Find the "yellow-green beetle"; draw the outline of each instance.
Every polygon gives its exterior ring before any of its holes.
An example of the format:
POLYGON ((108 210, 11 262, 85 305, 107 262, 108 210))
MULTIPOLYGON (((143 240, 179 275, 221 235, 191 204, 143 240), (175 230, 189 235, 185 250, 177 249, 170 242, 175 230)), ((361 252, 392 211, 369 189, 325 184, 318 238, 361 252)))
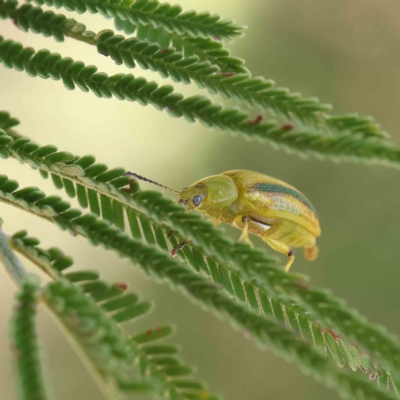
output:
MULTIPOLYGON (((260 237, 276 251, 286 254, 289 258, 284 270, 288 271, 294 260, 294 248, 303 247, 305 256, 309 261, 315 260, 318 254, 318 248, 316 244, 316 238, 320 236, 321 230, 315 209, 311 203, 303 194, 293 187, 280 180, 255 172, 243 170, 234 170, 205 178, 196 182, 191 186, 183 188, 181 192, 172 191, 180 196, 178 202, 187 205, 188 210, 195 209, 211 217, 216 225, 222 222, 230 224, 242 230, 240 239, 249 243, 248 234, 252 233, 260 237)), ((129 172, 126 174, 172 190, 164 186, 135 174, 129 172)))

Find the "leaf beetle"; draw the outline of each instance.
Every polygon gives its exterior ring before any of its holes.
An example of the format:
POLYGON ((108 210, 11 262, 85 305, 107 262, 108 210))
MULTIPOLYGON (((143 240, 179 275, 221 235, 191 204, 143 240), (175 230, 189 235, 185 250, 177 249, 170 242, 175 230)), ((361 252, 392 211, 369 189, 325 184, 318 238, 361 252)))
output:
MULTIPOLYGON (((272 248, 281 253, 286 254, 289 258, 285 266, 286 272, 290 269, 295 257, 295 248, 304 248, 304 255, 307 260, 312 261, 317 258, 318 250, 315 239, 322 235, 316 211, 311 202, 298 190, 282 181, 260 173, 244 170, 234 170, 202 179, 178 192, 134 173, 126 172, 129 176, 152 183, 170 190, 179 196, 178 203, 185 204, 189 212, 194 209, 212 218, 215 225, 225 222, 242 230, 240 240, 250 243, 249 238, 250 233, 258 236, 272 248)), ((189 241, 184 241, 181 247, 189 241)))

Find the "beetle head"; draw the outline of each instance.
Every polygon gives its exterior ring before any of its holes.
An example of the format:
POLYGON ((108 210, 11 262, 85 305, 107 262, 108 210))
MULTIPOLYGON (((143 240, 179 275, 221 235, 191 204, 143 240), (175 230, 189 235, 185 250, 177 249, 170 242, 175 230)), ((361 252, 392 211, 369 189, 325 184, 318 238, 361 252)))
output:
POLYGON ((156 182, 132 172, 128 172, 125 174, 133 179, 137 179, 145 181, 169 190, 180 196, 178 202, 187 205, 188 210, 197 209, 202 212, 209 215, 219 215, 219 210, 238 199, 238 189, 235 183, 229 176, 223 175, 217 175, 209 177, 199 181, 188 187, 183 188, 181 192, 176 191, 156 182))
POLYGON ((214 210, 223 207, 237 199, 238 195, 238 190, 236 185, 230 177, 223 175, 215 175, 199 181, 188 187, 183 188, 180 194, 179 202, 187 205, 188 210, 197 209, 206 213, 212 215, 214 210))

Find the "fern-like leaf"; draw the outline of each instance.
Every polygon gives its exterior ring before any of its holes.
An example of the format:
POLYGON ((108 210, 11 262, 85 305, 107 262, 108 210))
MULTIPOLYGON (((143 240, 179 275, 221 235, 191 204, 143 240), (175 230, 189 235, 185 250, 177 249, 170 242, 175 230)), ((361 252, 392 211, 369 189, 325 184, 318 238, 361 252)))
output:
POLYGON ((13 136, 13 137, 16 135, 12 129, 14 127, 18 125, 19 125, 20 121, 16 118, 12 117, 8 112, 4 111, 0 111, 0 129, 3 129, 7 134, 13 136))
POLYGON ((304 132, 290 127, 289 132, 287 125, 278 126, 273 122, 265 123, 261 122, 255 123, 249 119, 249 115, 239 110, 233 109, 225 109, 221 106, 213 103, 207 98, 202 96, 194 96, 185 99, 182 95, 173 92, 172 87, 167 85, 159 87, 155 82, 148 82, 142 78, 136 78, 131 75, 120 74, 109 77, 103 73, 98 73, 95 66, 86 66, 80 62, 75 62, 69 58, 62 58, 58 53, 51 53, 47 50, 41 50, 37 52, 30 48, 24 48, 22 44, 12 41, 6 41, 0 36, 0 60, 6 67, 21 70, 26 70, 29 75, 58 80, 62 79, 67 89, 74 89, 76 85, 85 92, 92 91, 99 97, 108 98, 114 96, 121 100, 137 101, 143 105, 151 104, 160 110, 165 109, 171 115, 177 117, 183 116, 188 120, 192 122, 197 119, 207 126, 240 133, 250 138, 257 139, 280 145, 285 149, 295 150, 302 154, 312 154, 337 159, 383 162, 388 165, 398 166, 400 162, 400 148, 386 141, 373 137, 365 137, 361 134, 350 136, 346 133, 333 136, 326 136, 311 132, 304 132))
POLYGON ((187 34, 194 37, 215 37, 219 39, 229 39, 238 36, 242 34, 243 27, 235 24, 230 20, 223 19, 217 14, 212 15, 207 12, 198 13, 194 11, 182 12, 180 5, 171 5, 167 3, 160 3, 156 0, 116 1, 85 0, 81 1, 74 0, 70 1, 58 0, 34 0, 39 5, 52 5, 57 8, 64 7, 70 11, 98 13, 107 17, 113 17, 117 16, 124 20, 128 20, 135 24, 140 23, 146 25, 161 26, 169 32, 174 32, 178 34, 187 34))
POLYGON ((187 35, 179 35, 175 33, 171 33, 159 28, 155 28, 151 25, 133 24, 127 20, 123 20, 117 16, 114 19, 116 29, 123 30, 126 34, 130 35, 135 32, 139 40, 145 40, 150 42, 159 44, 163 50, 171 46, 185 55, 185 57, 197 56, 202 61, 208 61, 210 64, 218 66, 222 72, 244 73, 249 74, 249 70, 244 65, 244 60, 236 57, 232 56, 229 50, 225 48, 221 42, 211 39, 199 37, 194 38, 187 35))
MULTIPOLYGON (((253 78, 247 73, 238 74, 233 71, 225 72, 219 68, 218 64, 211 64, 209 60, 204 61, 197 55, 188 55, 174 49, 163 46, 164 35, 157 46, 154 41, 145 42, 133 38, 127 39, 108 30, 100 32, 97 36, 92 31, 87 31, 85 25, 59 14, 26 4, 17 9, 8 4, 16 5, 15 0, 5 3, 0 3, 0 16, 12 18, 17 26, 25 31, 29 29, 45 36, 52 36, 59 41, 64 40, 64 36, 68 36, 92 45, 96 45, 99 53, 112 57, 117 64, 124 64, 129 68, 133 68, 137 62, 142 68, 158 71, 162 77, 171 77, 174 81, 186 83, 193 81, 203 88, 207 88, 211 94, 219 93, 226 97, 244 101, 250 105, 258 105, 264 111, 269 111, 290 119, 294 117, 305 123, 312 124, 320 133, 331 132, 335 133, 342 132, 367 137, 387 138, 389 136, 370 118, 363 118, 356 115, 348 115, 332 117, 324 113, 330 110, 330 106, 319 103, 317 99, 302 99, 299 94, 291 93, 286 89, 276 88, 272 80, 266 80, 261 77, 253 78)), ((138 36, 146 40, 155 36, 151 32, 157 32, 155 39, 159 38, 159 30, 148 26, 139 25, 138 36)), ((197 44, 212 50, 216 46, 204 43, 207 39, 193 39, 197 44)), ((234 64, 237 60, 228 58, 229 63, 234 64)), ((226 62, 228 57, 221 55, 226 62)), ((220 54, 218 49, 216 54, 220 54)))
MULTIPOLYGON (((355 344, 345 342, 346 338, 336 335, 327 322, 314 319, 313 315, 300 305, 282 296, 270 296, 266 288, 255 280, 247 280, 241 272, 233 269, 229 264, 222 264, 214 257, 207 257, 202 254, 202 249, 189 244, 180 252, 180 257, 190 265, 194 270, 212 278, 213 283, 225 289, 227 293, 262 315, 268 315, 276 319, 290 330, 295 331, 308 343, 315 346, 317 350, 329 357, 332 357, 339 367, 347 366, 354 371, 360 370, 374 380, 381 384, 383 380, 388 389, 392 390, 397 394, 398 379, 394 379, 390 369, 376 359, 372 358, 355 344)), ((170 248, 174 248, 177 244, 182 242, 183 238, 169 235, 170 248)), ((155 238, 160 228, 155 224, 150 224, 155 238)), ((146 226, 140 224, 141 218, 136 216, 142 232, 146 232, 146 226)), ((135 217, 131 210, 128 214, 129 220, 135 217)), ((158 240, 159 246, 163 246, 158 240)))
POLYGON ((0 3, 0 18, 11 18, 17 27, 26 32, 31 31, 35 33, 41 34, 46 37, 52 37, 59 42, 63 42, 66 36, 91 44, 95 44, 94 40, 95 34, 86 30, 86 26, 76 21, 75 19, 69 18, 61 14, 56 14, 50 10, 45 11, 39 7, 35 7, 30 4, 24 4, 17 9, 18 2, 13 0, 2 1, 0 3))
MULTIPOLYGON (((235 109, 224 109, 201 95, 185 99, 167 86, 159 87, 153 82, 121 74, 110 77, 80 63, 43 50, 35 54, 31 48, 24 49, 17 43, 0 39, 0 60, 5 66, 27 71, 30 75, 63 80, 69 90, 77 86, 86 91, 92 91, 98 96, 134 100, 166 110, 173 116, 183 116, 190 121, 198 120, 208 125, 277 143, 283 147, 335 158, 381 161, 397 166, 400 159, 400 150, 387 140, 388 136, 373 120, 356 115, 330 116, 323 113, 326 109, 313 99, 301 99, 287 92, 267 87, 268 81, 229 71, 221 72, 222 68, 171 48, 159 47, 168 42, 212 43, 210 33, 193 26, 189 31, 175 23, 180 18, 215 26, 222 21, 207 14, 186 13, 182 15, 180 8, 147 0, 138 0, 126 10, 127 3, 107 4, 86 0, 82 3, 49 0, 51 4, 80 12, 99 12, 119 19, 125 28, 136 25, 139 39, 126 39, 106 30, 96 36, 74 20, 27 5, 17 9, 14 0, 5 3, 0 0, 0 18, 10 17, 22 28, 63 40, 64 34, 97 46, 100 53, 111 56, 117 63, 132 67, 137 63, 178 81, 188 83, 192 81, 214 93, 219 93, 269 109, 288 118, 293 115, 295 124, 262 123, 262 116, 253 119, 235 109), (310 131, 306 131, 296 120, 314 125, 310 131), (158 47, 148 42, 160 42, 158 47), (166 16, 174 21, 167 22, 166 16)), ((15 123, 6 113, 0 113, 0 128, 4 128, 10 136, 0 134, 0 154, 4 159, 11 155, 39 169, 45 178, 50 173, 56 187, 65 189, 70 197, 78 197, 79 203, 107 221, 105 225, 90 215, 81 216, 80 211, 71 209, 67 203, 56 197, 48 198, 36 188, 17 189, 17 183, 0 175, 0 194, 3 201, 25 209, 56 223, 62 228, 85 236, 94 244, 101 244, 138 262, 147 271, 156 272, 119 245, 124 241, 116 226, 123 231, 125 208, 133 237, 151 246, 158 246, 163 257, 182 237, 183 227, 192 220, 176 221, 174 216, 160 220, 161 211, 150 216, 148 198, 151 206, 162 204, 158 195, 132 191, 127 195, 119 189, 127 183, 123 168, 109 171, 106 166, 97 164, 89 157, 79 158, 50 146, 41 147, 20 136, 11 129, 15 123), (178 234, 167 239, 165 223, 178 225, 178 234), (100 233, 105 230, 111 237, 112 245, 100 233)), ((201 272, 256 312, 265 313, 270 324, 273 317, 289 329, 293 328, 304 336, 310 335, 314 343, 323 353, 330 352, 339 367, 346 363, 354 370, 358 368, 375 379, 387 368, 387 379, 390 384, 390 368, 398 368, 399 350, 397 341, 379 328, 367 325, 359 316, 345 309, 344 305, 329 295, 309 288, 297 281, 284 278, 260 267, 263 262, 275 263, 263 255, 257 258, 257 252, 248 250, 247 246, 233 245, 227 241, 225 251, 229 248, 246 254, 246 262, 252 261, 254 265, 245 266, 245 258, 240 255, 217 254, 219 249, 210 245, 204 255, 196 240, 202 241, 204 232, 198 232, 192 244, 183 249, 182 256, 196 272, 201 272), (321 315, 327 326, 335 326, 348 337, 359 337, 363 350, 348 345, 332 331, 323 329, 315 322, 321 315), (363 354, 365 348, 385 363, 383 368, 363 354), (304 320, 300 318, 310 310, 314 313, 304 320), (291 298, 300 299, 300 305, 291 304, 291 298), (222 260, 229 260, 233 265, 221 264, 222 260), (393 350, 395 355, 389 362, 388 356, 393 350), (272 293, 268 296, 263 285, 272 293)), ((321 373, 326 382, 346 386, 347 392, 373 398, 382 394, 378 389, 374 391, 364 382, 335 372, 329 364, 321 373)), ((83 282, 79 289, 97 301, 119 289, 96 280, 91 272, 71 273, 70 282, 83 282)), ((238 317, 229 305, 223 309, 238 323, 238 317)), ((300 359, 303 366, 313 358, 310 354, 300 359)), ((249 324, 240 316, 239 324, 247 329, 249 324)), ((67 282, 50 268, 58 279, 56 283, 67 282)), ((200 301, 204 303, 207 296, 202 293, 200 301)), ((165 275, 172 282, 176 275, 165 275)), ((186 290, 191 286, 179 281, 186 290)), ((295 335, 289 339, 295 341, 300 338, 295 335)), ((219 308, 214 301, 211 308, 219 308)))
MULTIPOLYGON (((12 247, 39 267, 52 278, 58 281, 64 276, 68 281, 79 287, 74 290, 75 295, 82 298, 82 291, 88 295, 96 302, 97 306, 117 323, 120 330, 122 322, 130 321, 146 313, 149 309, 150 303, 140 302, 137 294, 126 291, 126 285, 122 283, 111 285, 99 279, 99 275, 96 271, 84 270, 73 272, 66 271, 72 264, 71 258, 65 255, 57 247, 45 250, 38 246, 39 240, 28 236, 26 231, 21 231, 12 236, 11 243, 12 247)), ((136 333, 129 339, 130 351, 134 350, 135 360, 139 363, 140 374, 144 377, 150 378, 153 385, 152 390, 162 396, 168 393, 170 400, 181 400, 190 399, 194 396, 206 396, 211 400, 216 400, 220 398, 208 392, 203 382, 199 381, 189 374, 193 369, 178 359, 178 347, 169 344, 159 343, 160 340, 170 336, 174 330, 171 326, 166 325, 136 333)), ((127 388, 129 383, 120 381, 120 386, 127 388)), ((71 283, 66 283, 67 287, 71 287, 71 283)), ((80 304, 86 302, 81 299, 80 304)), ((109 353, 102 350, 102 354, 109 353)))
MULTIPOLYGON (((178 34, 164 30, 160 27, 155 28, 151 25, 146 25, 138 24, 139 28, 127 20, 123 20, 116 15, 115 24, 117 29, 122 29, 128 34, 132 34, 136 29, 141 40, 147 40, 154 43, 158 43, 163 49, 173 46, 187 57, 195 55, 201 60, 217 66, 223 72, 248 73, 249 71, 243 66, 244 62, 241 58, 232 57, 229 50, 225 48, 221 42, 211 39, 178 34)), ((75 20, 53 12, 49 10, 45 11, 38 7, 34 7, 29 4, 25 4, 18 8, 18 2, 13 0, 2 1, 0 3, 0 19, 12 18, 15 24, 24 31, 30 30, 35 33, 39 33, 45 36, 53 36, 57 41, 62 42, 66 36, 70 37, 93 44, 93 38, 95 35, 91 32, 86 30, 85 26, 75 20)))
POLYGON ((36 329, 36 307, 38 299, 40 284, 39 278, 34 274, 26 276, 21 285, 20 292, 16 295, 17 302, 15 314, 11 321, 11 335, 13 343, 13 350, 16 360, 17 379, 19 399, 24 400, 45 400, 49 398, 44 380, 41 362, 41 358, 36 329))
POLYGON ((134 38, 125 39, 122 35, 116 35, 110 30, 104 30, 96 36, 96 43, 99 53, 112 57, 117 64, 124 64, 129 68, 133 68, 136 61, 142 68, 157 71, 164 77, 170 76, 176 82, 190 83, 192 79, 198 86, 207 88, 211 94, 219 93, 228 98, 234 98, 244 101, 250 106, 257 105, 264 109, 283 114, 287 119, 291 114, 306 122, 307 120, 314 121, 320 119, 319 113, 330 110, 330 106, 321 104, 315 99, 301 99, 300 94, 292 94, 286 89, 274 87, 274 82, 261 77, 253 78, 246 74, 237 74, 233 72, 220 72, 218 66, 202 61, 196 56, 186 57, 180 52, 172 48, 163 49, 158 45, 141 41, 134 38))
MULTIPOLYGON (((376 360, 372 360, 367 354, 361 352, 356 346, 347 344, 343 339, 336 336, 332 331, 325 329, 299 306, 282 298, 271 298, 265 290, 254 282, 245 280, 239 272, 235 271, 228 265, 220 263, 212 257, 203 257, 200 250, 189 244, 180 255, 196 272, 201 272, 212 279, 215 285, 224 289, 238 301, 246 304, 256 312, 270 316, 285 325, 287 329, 297 331, 308 344, 312 345, 323 354, 332 357, 339 367, 347 366, 354 371, 359 370, 369 375, 370 379, 382 383, 383 379, 387 388, 397 391, 390 372, 380 365, 376 360)), ((70 258, 65 256, 58 258, 60 252, 55 249, 46 252, 36 246, 40 243, 34 238, 26 237, 27 233, 24 231, 14 235, 12 243, 13 248, 20 252, 42 268, 49 276, 53 276, 71 265, 70 258)), ((178 243, 181 239, 175 235, 167 237, 166 230, 144 219, 139 213, 134 213, 131 209, 128 215, 130 225, 143 241, 154 244, 167 251, 178 243), (171 242, 169 248, 167 241, 171 242)), ((75 281, 85 281, 98 279, 98 275, 90 270, 67 274, 68 279, 75 281)), ((108 286, 103 283, 98 288, 105 291, 108 286)), ((116 290, 111 287, 106 290, 116 290)))
MULTIPOLYGON (((242 243, 233 243, 220 230, 216 229, 207 221, 196 213, 186 213, 184 208, 163 197, 158 192, 138 192, 134 189, 130 194, 120 189, 129 183, 129 179, 124 175, 125 169, 119 168, 110 170, 103 164, 96 164, 93 156, 85 156, 80 158, 61 152, 61 157, 69 164, 60 164, 56 146, 41 147, 25 139, 19 139, 12 143, 9 139, 0 141, 0 149, 6 149, 8 154, 41 170, 45 174, 51 173, 53 180, 58 188, 65 186, 70 196, 76 196, 82 207, 90 207, 91 211, 103 216, 120 228, 124 227, 122 206, 129 207, 127 214, 132 235, 136 239, 142 239, 138 215, 146 216, 160 227, 165 223, 172 229, 177 231, 184 238, 191 237, 194 244, 200 248, 202 253, 223 264, 229 261, 241 278, 250 281, 255 278, 255 287, 268 291, 267 297, 279 298, 283 294, 291 302, 294 298, 307 312, 311 312, 310 318, 320 322, 327 332, 331 329, 338 334, 343 335, 347 341, 353 340, 368 353, 383 361, 384 368, 397 370, 399 366, 392 354, 400 354, 399 345, 396 339, 382 331, 381 327, 371 325, 337 299, 320 290, 305 288, 296 275, 289 275, 278 269, 276 260, 242 243), (48 156, 52 156, 53 161, 49 160, 48 156), (71 189, 71 182, 76 183, 71 189), (7 144, 2 148, 1 143, 7 144)), ((146 239, 149 244, 158 243, 164 250, 169 251, 162 232, 155 236, 142 226, 143 231, 147 232, 146 239)), ((201 258, 189 254, 186 258, 194 261, 190 263, 194 269, 206 271, 202 262, 196 268, 196 262, 201 258)), ((188 253, 189 247, 183 252, 188 253)))
POLYGON ((360 399, 368 396, 372 399, 393 399, 392 395, 383 391, 362 377, 354 376, 350 373, 342 371, 329 359, 307 344, 302 339, 268 316, 262 316, 232 299, 202 276, 193 274, 189 269, 170 257, 168 252, 163 252, 156 248, 131 239, 119 229, 111 226, 104 220, 99 220, 92 214, 82 215, 79 210, 71 209, 69 204, 54 196, 50 197, 41 196, 41 200, 31 200, 34 193, 37 198, 38 190, 31 188, 17 190, 15 183, 3 177, 0 183, 0 200, 12 205, 28 210, 32 213, 55 223, 61 228, 85 237, 94 245, 101 245, 116 252, 122 256, 128 257, 133 263, 141 267, 145 273, 153 275, 162 280, 166 280, 178 288, 182 289, 206 307, 228 316, 234 322, 252 334, 256 340, 263 344, 268 344, 280 354, 290 359, 294 357, 302 368, 330 386, 340 385, 340 387, 348 397, 360 399))
MULTIPOLYGON (((101 377, 106 392, 112 396, 119 391, 130 393, 134 399, 136 392, 153 391, 152 379, 142 379, 134 362, 138 354, 132 346, 129 338, 107 314, 104 310, 97 306, 92 298, 85 295, 85 291, 90 292, 88 285, 82 289, 65 279, 59 279, 52 283, 48 284, 43 294, 46 303, 79 345, 85 355, 95 367, 97 374, 101 377)), ((118 294, 118 287, 112 294, 95 286, 91 292, 105 299, 118 294)))

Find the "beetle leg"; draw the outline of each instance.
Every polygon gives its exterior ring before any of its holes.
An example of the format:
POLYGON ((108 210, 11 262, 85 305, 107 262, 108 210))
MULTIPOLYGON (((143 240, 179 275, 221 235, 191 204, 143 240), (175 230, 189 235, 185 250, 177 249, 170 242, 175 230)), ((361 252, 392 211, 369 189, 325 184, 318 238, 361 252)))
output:
POLYGON ((215 227, 219 226, 220 225, 222 221, 216 218, 212 218, 212 221, 215 227))
POLYGON ((288 272, 295 258, 295 251, 286 244, 280 241, 267 237, 263 237, 263 239, 270 247, 279 252, 285 254, 289 257, 289 259, 285 266, 285 271, 288 272))
POLYGON ((243 216, 241 219, 242 224, 243 222, 243 228, 239 241, 243 241, 251 245, 252 247, 252 244, 248 236, 249 232, 249 226, 250 218, 246 216, 243 216))
POLYGON ((285 266, 285 271, 288 272, 290 268, 294 261, 295 257, 294 255, 295 253, 294 249, 290 249, 287 255, 288 255, 289 259, 285 266))
POLYGON ((129 184, 129 188, 121 188, 120 190, 129 194, 133 192, 136 179, 130 179, 129 184))

